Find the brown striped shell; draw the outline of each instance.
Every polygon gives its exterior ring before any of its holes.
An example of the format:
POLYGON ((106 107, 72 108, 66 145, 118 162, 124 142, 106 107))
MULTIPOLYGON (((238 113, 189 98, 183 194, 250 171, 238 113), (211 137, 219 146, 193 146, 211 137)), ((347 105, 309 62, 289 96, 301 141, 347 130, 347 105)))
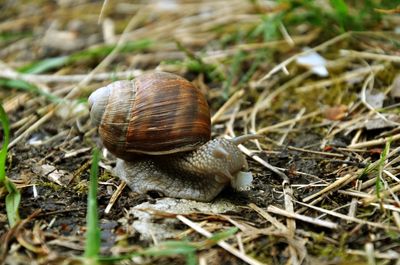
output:
POLYGON ((98 127, 100 136, 106 148, 118 157, 128 160, 133 159, 136 153, 160 155, 192 150, 210 140, 211 129, 209 107, 203 94, 187 80, 174 74, 162 72, 155 72, 142 75, 131 81, 116 81, 107 86, 100 88, 92 93, 89 98, 91 120, 98 127))

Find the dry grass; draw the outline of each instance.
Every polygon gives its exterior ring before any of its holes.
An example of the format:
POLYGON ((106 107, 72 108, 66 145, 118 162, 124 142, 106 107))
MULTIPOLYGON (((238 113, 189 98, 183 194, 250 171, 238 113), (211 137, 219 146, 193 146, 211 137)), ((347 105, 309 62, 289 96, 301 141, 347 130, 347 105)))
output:
MULTIPOLYGON (((91 147, 96 146, 97 136, 89 122, 86 99, 89 93, 98 87, 115 79, 132 78, 146 71, 154 69, 178 73, 191 80, 206 94, 212 110, 213 135, 232 137, 249 132, 261 134, 266 138, 239 147, 249 158, 251 170, 255 173, 256 183, 249 196, 234 202, 241 207, 241 212, 219 215, 199 212, 187 215, 157 212, 153 215, 178 220, 185 224, 184 235, 194 240, 203 239, 229 227, 236 227, 240 230, 235 236, 204 249, 196 249, 198 264, 343 264, 350 261, 362 264, 400 264, 400 214, 399 103, 400 94, 398 18, 395 7, 381 6, 366 11, 360 6, 349 6, 346 12, 339 6, 342 1, 318 1, 318 5, 295 6, 293 1, 244 1, 240 0, 196 1, 176 1, 92 2, 86 1, 40 1, 4 3, 5 11, 0 16, 0 101, 10 118, 12 134, 9 152, 8 175, 22 192, 21 214, 23 221, 14 228, 2 228, 0 260, 10 264, 14 261, 30 262, 32 256, 37 264, 74 263, 83 250, 82 202, 65 208, 43 208, 61 199, 50 194, 59 192, 63 196, 82 196, 86 189, 91 147), (325 58, 325 66, 329 74, 318 76, 314 68, 300 63, 301 59, 316 53, 325 58), (44 165, 52 165, 51 173, 37 170, 44 165), (36 194, 38 188, 46 203, 40 200, 36 194), (70 223, 65 219, 70 214, 70 223)), ((111 233, 117 236, 112 246, 105 244, 103 252, 108 255, 121 255, 145 248, 150 243, 138 240, 137 233, 129 227, 129 218, 120 207, 128 209, 132 200, 137 204, 144 200, 139 197, 124 200, 124 196, 131 196, 120 182, 109 174, 113 161, 108 155, 101 162, 100 186, 104 208, 100 208, 102 220, 117 222, 122 217, 126 217, 126 223, 120 221, 111 233)), ((132 264, 141 263, 180 264, 185 262, 180 257, 133 259, 132 264)), ((6 224, 5 211, 0 210, 0 224, 6 224)), ((0 188, 0 198, 6 193, 0 188)))

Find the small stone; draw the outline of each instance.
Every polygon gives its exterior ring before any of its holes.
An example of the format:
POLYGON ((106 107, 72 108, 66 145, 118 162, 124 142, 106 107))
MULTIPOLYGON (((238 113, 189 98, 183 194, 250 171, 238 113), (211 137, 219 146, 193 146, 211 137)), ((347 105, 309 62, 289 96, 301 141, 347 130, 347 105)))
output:
POLYGON ((156 203, 152 204, 148 202, 143 203, 132 208, 128 211, 137 219, 133 223, 133 228, 141 235, 141 239, 146 240, 152 240, 153 238, 160 240, 173 237, 182 232, 182 230, 178 230, 176 224, 180 224, 180 221, 174 218, 164 218, 160 221, 157 217, 157 222, 155 222, 155 216, 150 213, 152 210, 174 214, 186 214, 198 212, 205 213, 218 214, 230 211, 238 210, 238 207, 226 200, 222 199, 209 203, 195 201, 182 199, 167 198, 157 199, 156 203))

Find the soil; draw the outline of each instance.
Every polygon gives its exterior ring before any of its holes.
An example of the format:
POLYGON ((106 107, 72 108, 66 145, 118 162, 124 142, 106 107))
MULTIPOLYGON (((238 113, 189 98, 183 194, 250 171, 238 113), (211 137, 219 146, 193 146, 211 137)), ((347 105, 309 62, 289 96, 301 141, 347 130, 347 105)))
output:
MULTIPOLYGON (((130 79, 143 72, 158 70, 176 73, 188 79, 206 95, 213 117, 232 99, 231 105, 212 124, 212 137, 259 131, 264 137, 259 143, 249 142, 243 145, 252 152, 247 158, 254 180, 251 189, 238 192, 227 186, 210 205, 223 199, 236 207, 224 213, 201 211, 182 215, 213 234, 235 227, 239 232, 225 240, 233 247, 243 249, 242 254, 265 264, 372 264, 378 261, 387 264, 398 264, 400 249, 399 237, 400 227, 398 180, 400 166, 398 160, 400 81, 398 46, 398 7, 386 10, 381 6, 370 7, 362 1, 316 1, 322 8, 309 0, 305 6, 301 1, 247 1, 238 0, 200 1, 98 1, 74 0, 52 1, 39 0, 35 1, 4 1, 0 6, 0 34, 0 101, 10 120, 12 146, 8 150, 6 174, 22 193, 19 211, 21 222, 11 229, 8 223, 5 203, 6 189, 0 187, 0 264, 83 264, 86 235, 87 196, 93 148, 98 147, 101 151, 98 193, 98 209, 101 232, 101 256, 114 257, 159 247, 157 255, 143 255, 114 264, 191 264, 184 255, 161 255, 164 245, 155 238, 146 241, 132 225, 139 218, 132 213, 132 208, 147 202, 156 205, 163 198, 159 193, 137 194, 125 187, 107 214, 105 210, 122 182, 111 173, 116 159, 103 148, 97 132, 89 120, 87 98, 92 91, 117 79, 130 79), (329 76, 320 76, 312 66, 299 63, 297 59, 311 47, 313 56, 323 56, 329 76), (349 2, 349 15, 341 9, 324 8, 342 2, 349 2), (257 160, 257 156, 285 175, 270 171, 257 160), (390 143, 389 151, 398 150, 385 159, 385 143, 390 143), (311 200, 306 199, 327 187, 332 188, 311 200), (284 214, 274 212, 272 207, 284 210, 284 214), (360 21, 366 21, 359 27, 353 26, 360 21), (345 183, 339 181, 350 176, 345 183)), ((200 264, 248 264, 208 240, 195 229, 179 221, 176 213, 148 210, 153 216, 152 222, 162 224, 167 218, 180 233, 171 239, 196 247, 195 255, 200 264)), ((0 140, 5 136, 0 129, 0 140)))
MULTIPOLYGON (((46 226, 45 232, 40 238, 46 242, 61 238, 70 245, 57 242, 51 246, 52 251, 57 253, 57 260, 63 257, 67 259, 74 255, 81 255, 85 236, 87 196, 87 184, 89 180, 90 167, 86 166, 82 171, 82 165, 89 165, 91 158, 90 150, 72 157, 64 158, 65 154, 71 151, 91 146, 82 141, 82 135, 72 126, 66 138, 43 145, 28 145, 29 140, 17 144, 10 152, 9 159, 8 176, 12 179, 22 180, 18 183, 21 187, 22 198, 20 208, 20 214, 23 219, 33 215, 32 220, 24 226, 25 231, 32 231, 38 224, 46 226), (59 185, 55 183, 45 175, 38 174, 36 168, 44 165, 53 165, 55 170, 63 170, 74 177, 68 177, 67 185, 59 185)), ((124 233, 131 244, 145 247, 151 245, 152 241, 141 241, 138 233, 129 228, 129 224, 134 220, 134 216, 127 216, 125 211, 144 202, 154 202, 159 198, 159 194, 135 194, 126 187, 108 214, 103 213, 116 187, 121 183, 119 179, 110 175, 108 171, 101 168, 100 173, 100 184, 98 190, 98 209, 101 227, 102 249, 102 255, 111 255, 119 236, 124 233)), ((228 187, 215 199, 224 199, 238 206, 243 206, 240 210, 228 213, 231 217, 254 224, 261 229, 266 225, 265 220, 247 207, 251 203, 263 208, 269 205, 283 205, 283 199, 281 189, 282 179, 248 158, 250 168, 254 175, 253 187, 249 190, 240 192, 228 187)), ((323 160, 305 155, 301 152, 291 151, 284 147, 275 154, 258 154, 272 165, 321 177, 330 173, 329 163, 325 161, 325 166, 321 166, 323 160)), ((71 125, 63 123, 60 119, 55 117, 31 137, 39 140, 38 135, 50 138, 71 125)), ((292 146, 308 146, 322 139, 314 132, 290 138, 292 146)), ((302 176, 292 172, 289 176, 292 184, 303 184, 315 181, 313 176, 302 176)), ((6 234, 8 230, 8 222, 4 217, 0 224, 0 234, 6 234)), ((297 192, 293 195, 298 199, 314 192, 314 189, 309 189, 304 192, 297 192)), ((231 258, 223 254, 220 259, 221 264, 229 264, 231 258)), ((109 166, 113 166, 115 159, 102 159, 109 166)), ((172 260, 162 258, 159 264, 168 264, 172 260)), ((180 264, 179 260, 184 264, 181 258, 173 259, 174 264, 180 264)), ((91 140, 95 142, 100 142, 96 133, 91 140)), ((0 203, 0 209, 5 209, 4 199, 0 203)), ((254 249, 255 253, 261 253, 263 249, 254 249)), ((234 263, 242 264, 242 262, 235 260, 234 263)))

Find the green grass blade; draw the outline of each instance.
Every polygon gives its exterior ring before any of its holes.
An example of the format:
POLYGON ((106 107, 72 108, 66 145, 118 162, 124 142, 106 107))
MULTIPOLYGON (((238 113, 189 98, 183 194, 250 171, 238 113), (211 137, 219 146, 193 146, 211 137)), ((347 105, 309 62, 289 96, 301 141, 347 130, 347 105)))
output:
MULTIPOLYGON (((19 68, 17 72, 33 74, 38 74, 52 70, 59 69, 59 68, 72 63, 79 62, 85 59, 97 59, 102 58, 108 55, 115 49, 115 45, 102 45, 102 46, 91 48, 81 51, 72 54, 67 56, 63 56, 45 59, 31 63, 19 68)), ((154 43, 148 39, 139 40, 126 43, 121 47, 120 52, 122 53, 126 53, 143 50, 148 48, 154 43)))
MULTIPOLYGON (((19 72, 24 73, 35 74, 39 74, 46 71, 59 68, 64 65, 68 62, 68 57, 66 56, 61 57, 51 58, 29 64, 18 69, 19 72)), ((34 85, 22 80, 18 80, 0 79, 0 85, 6 87, 14 89, 19 89, 27 91, 33 94, 41 95, 47 98, 51 101, 57 103, 62 101, 62 98, 56 96, 52 94, 42 90, 34 85)))
POLYGON ((375 187, 376 191, 376 195, 379 200, 381 198, 380 193, 383 185, 382 184, 382 180, 381 180, 384 167, 386 159, 390 149, 391 140, 389 139, 386 143, 385 147, 380 156, 378 167, 378 176, 376 179, 375 187))
POLYGON ((99 153, 98 149, 94 149, 90 174, 90 182, 88 198, 87 215, 87 227, 86 240, 85 253, 84 255, 91 264, 96 264, 97 262, 100 249, 100 231, 98 217, 97 199, 98 177, 98 171, 99 153))
POLYGON ((191 242, 183 240, 181 241, 176 241, 174 240, 162 242, 159 245, 150 247, 146 249, 125 255, 106 257, 99 257, 99 261, 106 262, 115 262, 130 259, 134 257, 143 255, 148 256, 160 256, 183 255, 186 259, 186 265, 194 265, 197 263, 196 256, 196 251, 211 247, 217 244, 221 240, 223 240, 235 234, 238 230, 238 228, 234 227, 229 229, 216 233, 211 237, 203 241, 197 242, 191 242))
POLYGON ((3 130, 3 138, 2 147, 0 151, 0 182, 4 183, 5 179, 6 171, 5 165, 7 156, 7 152, 9 141, 9 121, 6 113, 4 109, 0 103, 0 119, 3 130))
POLYGON ((15 225, 20 219, 19 214, 19 207, 21 199, 21 195, 19 191, 13 183, 7 178, 6 179, 4 183, 7 189, 8 193, 5 200, 6 204, 6 210, 9 223, 11 227, 15 225))
POLYGON ((0 184, 6 187, 8 193, 6 197, 6 207, 7 215, 10 226, 14 226, 19 219, 19 215, 18 211, 21 198, 21 194, 15 186, 6 176, 6 165, 7 152, 9 140, 9 121, 6 113, 1 104, 0 107, 0 120, 3 130, 3 136, 4 134, 2 146, 0 153, 0 184))
MULTIPOLYGON (((68 63, 73 63, 82 62, 82 60, 87 60, 98 59, 103 58, 109 54, 115 49, 116 45, 104 45, 95 47, 80 51, 68 56, 68 63)), ((152 40, 148 39, 140 39, 142 40, 133 41, 125 43, 122 47, 120 47, 119 53, 128 53, 145 50, 150 47, 154 44, 152 40)))
POLYGON ((348 11, 348 7, 344 0, 331 0, 330 2, 332 6, 336 12, 336 18, 340 25, 343 31, 345 30, 346 26, 351 26, 349 25, 348 25, 350 21, 349 22, 350 19, 348 11))
MULTIPOLYGON (((68 56, 62 56, 64 57, 59 57, 46 59, 36 62, 29 64, 18 69, 19 73, 39 74, 45 72, 49 70, 56 69, 64 65, 68 62, 68 56)), ((32 84, 22 80, 18 80, 0 79, 0 85, 6 87, 13 89, 19 89, 27 91, 31 93, 43 96, 47 98, 51 101, 57 103, 62 101, 62 99, 48 92, 44 91, 32 84)))
POLYGON ((207 244, 211 243, 213 245, 217 244, 218 242, 227 238, 235 234, 238 230, 238 228, 237 227, 233 227, 228 229, 227 229, 223 231, 216 233, 211 237, 206 240, 209 243, 207 244))
MULTIPOLYGON (((52 70, 56 70, 64 66, 75 63, 80 63, 84 60, 98 59, 103 58, 109 54, 115 49, 116 45, 105 45, 93 48, 77 52, 71 55, 50 58, 30 63, 18 69, 18 72, 30 74, 38 74, 52 70)), ((34 85, 22 80, 16 80, 0 79, 0 86, 8 87, 14 89, 21 89, 31 93, 40 95, 45 97, 51 101, 59 104, 63 99, 52 94, 42 90, 34 85)), ((123 45, 120 49, 119 53, 128 53, 137 51, 141 51, 150 47, 154 43, 148 39, 143 39, 141 40, 129 42, 123 45)))
POLYGON ((197 263, 196 252, 192 251, 194 252, 191 252, 185 255, 186 259, 186 265, 196 265, 197 263))
POLYGON ((19 39, 20 39, 33 36, 33 33, 30 31, 25 31, 17 32, 14 31, 10 32, 0 32, 0 43, 6 45, 5 42, 13 42, 18 40, 19 39))
POLYGON ((166 241, 161 243, 157 246, 151 247, 147 249, 142 252, 143 255, 156 256, 166 256, 179 254, 183 254, 185 255, 191 252, 197 251, 196 250, 196 246, 193 244, 189 242, 183 241, 166 241))
POLYGON ((26 65, 18 69, 19 72, 24 73, 35 74, 39 74, 45 72, 49 70, 56 69, 65 65, 68 61, 69 56, 61 56, 63 57, 58 57, 50 58, 46 59, 26 65))
POLYGON ((63 99, 52 94, 42 90, 35 86, 25 81, 21 80, 16 80, 0 79, 0 86, 7 87, 13 89, 18 89, 26 91, 33 94, 40 95, 45 97, 51 101, 57 103, 62 101, 63 99))
POLYGON ((236 78, 241 75, 240 70, 240 66, 245 59, 245 54, 244 52, 239 50, 235 55, 233 58, 231 65, 231 70, 230 68, 229 73, 224 83, 223 90, 223 95, 226 100, 233 91, 231 91, 232 85, 234 85, 235 78, 236 78))

